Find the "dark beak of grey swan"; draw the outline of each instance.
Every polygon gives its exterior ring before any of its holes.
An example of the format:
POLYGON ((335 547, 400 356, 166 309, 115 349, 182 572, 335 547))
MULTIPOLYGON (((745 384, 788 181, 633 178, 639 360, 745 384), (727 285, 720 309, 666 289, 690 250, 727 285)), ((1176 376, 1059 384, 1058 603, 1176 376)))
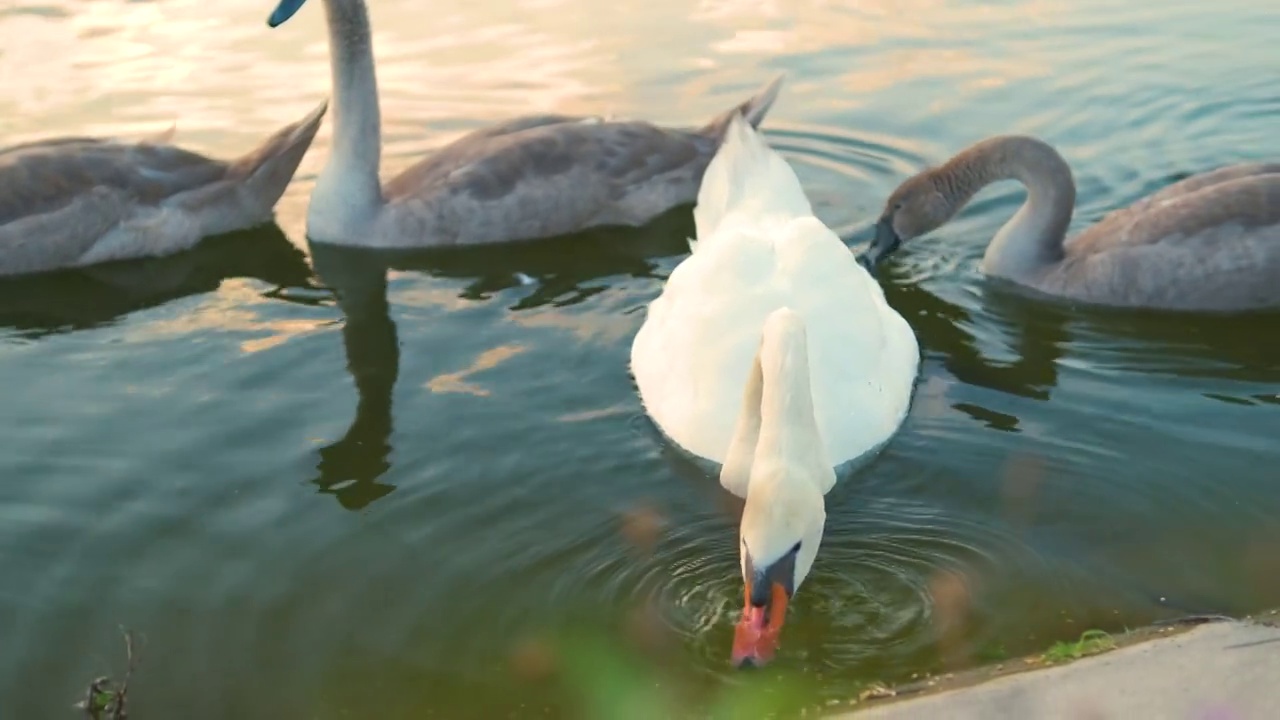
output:
POLYGON ((288 20, 305 4, 306 0, 282 0, 268 18, 268 25, 273 28, 282 24, 288 20))
POLYGON ((873 239, 867 248, 857 259, 864 268, 870 271, 891 254, 901 245, 901 240, 893 227, 891 218, 887 216, 877 222, 873 239))

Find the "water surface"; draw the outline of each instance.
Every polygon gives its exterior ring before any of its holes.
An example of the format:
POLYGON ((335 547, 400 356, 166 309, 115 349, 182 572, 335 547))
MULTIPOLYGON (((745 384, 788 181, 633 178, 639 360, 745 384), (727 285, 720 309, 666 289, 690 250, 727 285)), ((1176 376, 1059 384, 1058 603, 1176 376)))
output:
MULTIPOLYGON (((572 631, 663 674, 645 694, 690 692, 685 707, 787 674, 814 685, 813 703, 844 699, 859 686, 1031 650, 1095 627, 1113 630, 1188 612, 1243 613, 1280 603, 1280 400, 1275 315, 1216 320, 1077 310, 1029 301, 982 280, 975 269, 984 243, 1022 200, 1017 187, 993 188, 944 231, 907 249, 882 273, 887 295, 918 332, 925 358, 911 415, 881 458, 831 492, 823 551, 796 601, 777 668, 746 678, 725 666, 740 592, 735 547, 736 503, 660 442, 642 412, 626 367, 630 341, 692 228, 685 210, 638 232, 604 232, 539 247, 447 257, 375 255, 307 245, 302 228, 308 194, 331 141, 327 123, 278 210, 279 227, 226 238, 179 257, 0 284, 0 478, 0 717, 59 717, 94 676, 123 671, 120 624, 147 636, 131 693, 135 718, 599 717, 558 642, 572 631)), ((793 162, 822 219, 858 244, 887 193, 906 175, 987 134, 1029 132, 1053 142, 1072 164, 1081 190, 1075 229, 1181 176, 1233 161, 1278 157, 1277 12, 1265 3, 1000 1, 821 2, 647 1, 534 0, 476 3, 378 0, 373 16, 384 107, 386 174, 466 130, 522 112, 610 112, 692 125, 723 111, 781 69, 791 78, 767 123, 769 139, 793 162)), ((0 10, 0 144, 65 133, 145 134, 177 123, 180 142, 230 157, 307 112, 328 90, 327 54, 318 2, 279 30, 266 29, 267 2, 17 0, 0 10)))

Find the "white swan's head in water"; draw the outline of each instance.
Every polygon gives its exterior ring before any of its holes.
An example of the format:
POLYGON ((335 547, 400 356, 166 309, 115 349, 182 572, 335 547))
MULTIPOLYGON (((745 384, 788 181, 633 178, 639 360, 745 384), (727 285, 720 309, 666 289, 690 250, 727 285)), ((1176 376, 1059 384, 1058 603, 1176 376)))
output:
POLYGON ((740 530, 740 562, 744 588, 744 606, 742 615, 735 629, 731 660, 735 667, 760 666, 770 661, 775 654, 790 600, 806 578, 815 560, 821 543, 825 518, 824 498, 816 486, 807 478, 786 477, 787 468, 779 465, 770 472, 777 473, 773 482, 754 482, 745 507, 740 530))
POLYGON ((775 653, 789 603, 809 573, 820 547, 825 520, 824 493, 835 479, 813 414, 805 324, 798 314, 785 307, 771 313, 764 324, 762 336, 743 395, 743 402, 720 479, 726 487, 744 489, 746 500, 739 532, 740 569, 744 583, 744 610, 735 631, 731 660, 739 668, 766 664, 775 653))

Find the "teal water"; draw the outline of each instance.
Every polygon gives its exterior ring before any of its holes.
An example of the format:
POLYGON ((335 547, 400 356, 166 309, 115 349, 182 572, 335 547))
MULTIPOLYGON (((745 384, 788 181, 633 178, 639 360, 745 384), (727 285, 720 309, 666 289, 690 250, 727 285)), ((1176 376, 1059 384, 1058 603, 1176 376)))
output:
MULTIPOLYGON (((777 665, 749 676, 727 668, 731 629, 740 600, 733 502, 660 442, 642 412, 626 368, 630 341, 692 230, 687 210, 640 230, 460 256, 385 256, 308 246, 302 231, 308 193, 330 144, 327 123, 278 211, 279 227, 223 239, 176 258, 0 283, 0 718, 66 717, 91 678, 124 671, 120 625, 146 636, 130 689, 132 718, 621 717, 625 697, 601 679, 606 661, 578 656, 562 639, 585 637, 644 670, 637 698, 675 697, 691 713, 790 676, 813 687, 807 703, 842 702, 869 680, 893 681, 1037 649, 1095 627, 1114 630, 1191 612, 1243 613, 1280 604, 1280 360, 1274 315, 1211 319, 1076 310, 1024 300, 982 281, 975 268, 985 242, 1022 201, 1017 187, 993 188, 943 231, 904 250, 881 274, 890 301, 915 327, 925 356, 910 417, 883 455, 828 496, 828 529, 814 571, 795 600, 777 665), (603 687, 610 713, 589 701, 603 687)), ((1031 132, 1055 144, 1072 164, 1081 190, 1076 228, 1181 176, 1233 161, 1280 157, 1279 12, 1258 2, 818 2, 537 0, 467 3, 379 0, 372 8, 386 129, 386 174, 469 128, 526 111, 607 112, 691 124, 725 109, 781 69, 791 78, 765 127, 796 169, 821 218, 858 245, 888 192, 905 176, 990 133, 1031 132)), ((266 2, 19 0, 0 9, 0 145, 61 133, 143 134, 177 123, 180 142, 231 156, 308 111, 328 90, 327 55, 318 5, 276 31, 265 28, 266 2)))

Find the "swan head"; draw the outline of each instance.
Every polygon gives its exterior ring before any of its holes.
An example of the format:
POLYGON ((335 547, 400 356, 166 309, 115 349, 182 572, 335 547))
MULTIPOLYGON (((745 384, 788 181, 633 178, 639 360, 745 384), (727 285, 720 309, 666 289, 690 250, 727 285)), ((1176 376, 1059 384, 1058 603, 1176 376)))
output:
POLYGON ((815 560, 821 543, 825 518, 825 506, 822 493, 808 477, 789 474, 781 464, 771 475, 773 482, 755 482, 748 496, 740 528, 740 564, 744 587, 744 607, 735 631, 731 660, 737 668, 759 667, 769 662, 775 653, 790 601, 806 578, 815 560))
POLYGON ((933 172, 927 171, 915 176, 902 183, 889 197, 875 227, 875 235, 866 251, 859 258, 859 262, 869 269, 877 265, 907 241, 926 234, 946 223, 957 210, 956 203, 950 201, 948 196, 938 184, 933 172))
POLYGON ((281 0, 268 19, 268 25, 273 28, 285 23, 305 4, 306 0, 281 0))

